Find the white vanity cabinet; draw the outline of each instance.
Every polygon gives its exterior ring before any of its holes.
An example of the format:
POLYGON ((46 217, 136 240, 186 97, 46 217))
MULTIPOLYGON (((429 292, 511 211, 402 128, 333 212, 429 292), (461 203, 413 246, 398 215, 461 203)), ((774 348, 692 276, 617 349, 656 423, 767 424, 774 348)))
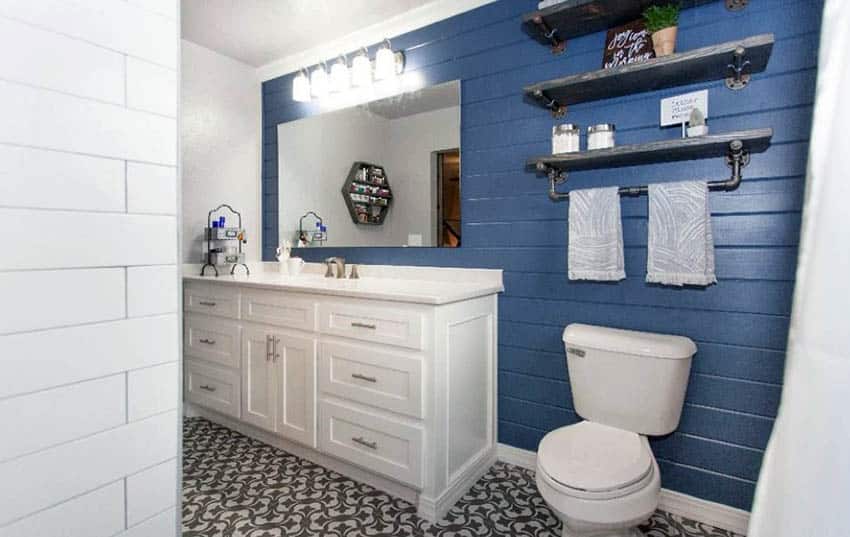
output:
POLYGON ((285 437, 312 447, 316 446, 315 392, 316 338, 297 336, 280 330, 251 326, 244 329, 242 341, 243 350, 242 381, 242 419, 246 422, 261 428, 278 433, 285 437))
POLYGON ((338 283, 315 280, 315 287, 294 290, 268 275, 219 279, 187 277, 184 283, 185 324, 184 341, 186 412, 201 415, 415 503, 421 516, 432 521, 442 516, 495 461, 496 433, 496 359, 497 293, 501 287, 500 271, 497 283, 476 291, 449 283, 442 286, 431 283, 434 293, 463 289, 463 297, 422 295, 422 284, 412 299, 400 300, 398 291, 388 300, 380 285, 354 282, 338 283))

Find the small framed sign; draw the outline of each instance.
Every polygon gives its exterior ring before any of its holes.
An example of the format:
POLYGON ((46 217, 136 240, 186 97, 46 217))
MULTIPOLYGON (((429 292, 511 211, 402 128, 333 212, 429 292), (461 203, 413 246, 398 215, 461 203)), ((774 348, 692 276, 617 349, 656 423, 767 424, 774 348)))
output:
POLYGON ((637 20, 608 30, 607 34, 602 67, 605 69, 613 67, 646 61, 655 57, 650 34, 646 29, 643 19, 637 20))
POLYGON ((699 90, 701 91, 692 92, 667 98, 661 100, 660 112, 660 123, 661 127, 680 124, 688 122, 691 113, 693 109, 698 108, 702 112, 703 118, 707 119, 709 116, 708 101, 708 90, 699 90))

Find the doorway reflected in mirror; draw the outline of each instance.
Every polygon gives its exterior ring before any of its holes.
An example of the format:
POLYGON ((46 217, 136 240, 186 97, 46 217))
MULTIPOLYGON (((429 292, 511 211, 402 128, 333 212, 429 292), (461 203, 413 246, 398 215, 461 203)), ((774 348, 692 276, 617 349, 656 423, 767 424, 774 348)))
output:
POLYGON ((458 148, 436 152, 437 163, 436 167, 437 173, 436 183, 438 191, 437 198, 438 228, 436 234, 438 238, 438 247, 459 247, 461 243, 461 210, 460 187, 460 152, 458 148))

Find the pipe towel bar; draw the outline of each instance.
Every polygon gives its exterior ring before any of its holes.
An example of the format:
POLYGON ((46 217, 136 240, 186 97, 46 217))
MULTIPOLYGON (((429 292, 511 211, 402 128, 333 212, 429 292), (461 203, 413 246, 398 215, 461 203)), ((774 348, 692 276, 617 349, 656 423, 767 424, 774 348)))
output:
MULTIPOLYGON (((708 186, 709 190, 718 191, 729 191, 737 189, 742 180, 742 170, 750 161, 749 152, 745 151, 743 142, 739 140, 734 140, 729 143, 729 148, 725 163, 731 168, 731 178, 725 180, 709 181, 708 186)), ((543 162, 538 162, 536 167, 539 172, 546 173, 549 179, 549 198, 553 201, 563 201, 569 199, 569 192, 557 192, 556 185, 566 182, 566 172, 543 162)), ((621 196, 638 196, 648 193, 648 185, 619 187, 618 192, 621 196)))

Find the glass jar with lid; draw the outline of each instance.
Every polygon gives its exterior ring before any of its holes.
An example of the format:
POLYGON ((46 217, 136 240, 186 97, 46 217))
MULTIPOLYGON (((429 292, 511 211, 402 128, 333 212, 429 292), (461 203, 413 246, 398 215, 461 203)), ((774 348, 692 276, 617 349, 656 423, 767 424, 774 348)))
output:
POLYGON ((587 146, 588 150, 613 148, 615 145, 615 124, 598 124, 588 127, 588 141, 587 146))
POLYGON ((569 123, 552 126, 552 153, 555 154, 577 152, 580 150, 580 129, 578 125, 569 123))

